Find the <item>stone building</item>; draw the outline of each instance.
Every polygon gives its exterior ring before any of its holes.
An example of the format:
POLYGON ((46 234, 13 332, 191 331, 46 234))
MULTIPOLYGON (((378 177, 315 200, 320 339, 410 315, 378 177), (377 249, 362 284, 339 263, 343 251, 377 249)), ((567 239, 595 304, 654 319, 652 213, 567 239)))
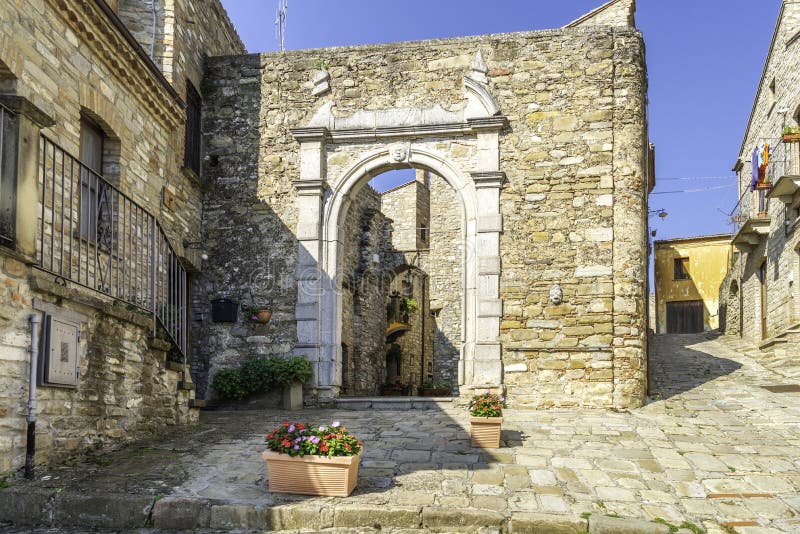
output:
POLYGON ((755 344, 776 345, 790 341, 795 334, 793 326, 800 322, 800 297, 797 280, 800 275, 800 236, 797 232, 800 182, 800 137, 794 134, 800 130, 800 73, 797 68, 800 57, 800 2, 783 1, 771 44, 734 170, 738 174, 740 198, 738 209, 740 226, 732 242, 739 252, 728 277, 723 281, 721 289, 722 306, 726 311, 724 329, 726 333, 739 335, 755 344), (765 150, 769 153, 768 160, 764 160, 765 150))
POLYGON ((720 300, 719 296, 720 286, 727 273, 733 257, 733 248, 730 242, 730 234, 690 237, 656 241, 654 245, 655 305, 655 316, 653 326, 656 333, 695 333, 719 329, 720 300))
POLYGON ((200 125, 205 57, 246 52, 218 0, 34 0, 0 3, 0 203, 0 464, 0 473, 21 466, 25 457, 31 347, 41 354, 35 399, 37 463, 136 437, 198 418, 191 380, 185 369, 189 331, 186 300, 188 280, 201 266, 200 255, 183 244, 199 241, 202 199, 200 125), (41 340, 32 337, 32 316, 37 317, 41 340))
MULTIPOLYGON (((415 42, 210 58, 204 86, 204 174, 209 182, 204 198, 203 237, 209 259, 194 285, 193 314, 202 320, 202 336, 195 338, 196 380, 205 384, 219 367, 236 365, 259 354, 303 355, 312 361, 315 375, 307 387, 307 402, 327 403, 348 391, 354 372, 367 361, 385 332, 378 331, 369 348, 355 358, 353 334, 366 338, 364 327, 355 327, 355 295, 349 278, 355 269, 365 273, 396 255, 370 250, 372 234, 383 224, 377 214, 368 222, 359 214, 359 237, 351 231, 368 181, 387 170, 413 168, 430 174, 430 248, 415 261, 403 260, 427 275, 430 307, 444 340, 458 340, 439 361, 450 361, 442 373, 455 378, 461 396, 483 388, 504 388, 514 406, 577 406, 631 408, 643 403, 646 384, 647 193, 651 185, 646 117, 647 80, 643 40, 633 23, 634 1, 614 0, 562 29, 415 42), (269 305, 274 313, 270 325, 213 322, 209 303, 222 298, 241 304, 269 305), (437 203, 449 208, 444 218, 452 224, 434 251, 437 203)), ((409 240, 422 242, 417 210, 389 217, 392 227, 416 230, 409 240)))

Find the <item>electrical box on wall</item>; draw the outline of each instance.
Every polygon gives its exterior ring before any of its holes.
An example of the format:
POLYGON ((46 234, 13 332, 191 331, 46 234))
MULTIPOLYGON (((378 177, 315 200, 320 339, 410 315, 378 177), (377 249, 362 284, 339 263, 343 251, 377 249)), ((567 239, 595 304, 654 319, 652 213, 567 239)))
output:
POLYGON ((39 377, 39 383, 43 386, 70 387, 77 387, 79 371, 79 358, 80 324, 47 314, 45 314, 42 325, 40 370, 39 377))

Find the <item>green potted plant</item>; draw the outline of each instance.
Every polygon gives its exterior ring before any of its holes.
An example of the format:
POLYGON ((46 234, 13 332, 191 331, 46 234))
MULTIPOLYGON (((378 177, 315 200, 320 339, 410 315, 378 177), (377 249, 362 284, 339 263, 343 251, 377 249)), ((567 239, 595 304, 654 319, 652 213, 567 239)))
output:
POLYGON ((211 385, 220 398, 227 400, 240 401, 252 395, 272 391, 276 386, 283 388, 283 408, 290 410, 301 409, 303 404, 302 397, 303 384, 310 379, 313 373, 311 362, 302 355, 287 359, 280 357, 254 358, 244 362, 239 369, 220 369, 215 375, 211 385))
POLYGON ((260 306, 250 305, 246 310, 247 315, 251 321, 256 322, 262 324, 268 324, 272 316, 272 312, 270 309, 260 306))
POLYGON ((269 492, 273 492, 312 495, 348 497, 357 484, 360 456, 363 450, 363 444, 336 420, 330 425, 319 426, 308 424, 284 422, 276 429, 266 435, 267 450, 261 454, 267 464, 269 492))
POLYGON ((506 406, 505 398, 501 395, 487 391, 482 394, 474 396, 470 401, 468 407, 470 414, 470 431, 472 446, 480 448, 500 448, 501 428, 503 419, 502 411, 506 406))
POLYGON ((800 142, 800 126, 787 126, 783 128, 782 137, 784 142, 800 142))

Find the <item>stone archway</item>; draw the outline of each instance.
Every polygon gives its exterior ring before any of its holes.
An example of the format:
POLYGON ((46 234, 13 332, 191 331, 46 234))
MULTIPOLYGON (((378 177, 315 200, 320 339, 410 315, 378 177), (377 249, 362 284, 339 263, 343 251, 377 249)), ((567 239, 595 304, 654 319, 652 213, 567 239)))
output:
POLYGON ((296 313, 298 341, 294 352, 311 358, 315 369, 314 384, 321 399, 337 397, 341 383, 341 360, 342 299, 339 289, 342 222, 352 199, 371 178, 389 170, 411 167, 430 171, 442 177, 457 193, 462 205, 463 272, 462 341, 458 378, 463 393, 478 387, 496 387, 502 384, 502 366, 499 333, 502 304, 499 296, 501 215, 500 210, 500 190, 504 176, 499 166, 499 134, 507 122, 484 85, 465 77, 464 89, 469 103, 462 112, 445 112, 441 108, 362 111, 344 119, 335 117, 333 102, 326 103, 312 119, 309 126, 291 130, 300 145, 300 177, 295 183, 298 194, 298 265, 296 275, 298 290, 296 313))

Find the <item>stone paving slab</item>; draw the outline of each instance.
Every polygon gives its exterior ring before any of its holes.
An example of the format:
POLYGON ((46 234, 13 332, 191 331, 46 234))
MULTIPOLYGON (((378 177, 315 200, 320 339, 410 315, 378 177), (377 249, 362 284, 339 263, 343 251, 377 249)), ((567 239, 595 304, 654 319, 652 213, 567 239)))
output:
POLYGON ((81 526, 287 530, 305 528, 326 531, 356 527, 390 530, 465 532, 669 532, 667 523, 717 534, 733 532, 800 532, 800 393, 771 393, 760 386, 787 382, 785 378, 706 336, 656 336, 651 359, 651 400, 643 409, 622 413, 582 410, 529 411, 509 409, 505 414, 502 449, 474 450, 469 442, 467 413, 454 407, 423 411, 364 410, 358 411, 329 410, 236 412, 205 412, 199 426, 179 429, 157 440, 40 473, 33 484, 17 480, 11 489, 0 492, 0 519, 49 524, 56 518, 81 526), (262 453, 264 434, 287 418, 326 424, 338 419, 365 442, 358 487, 349 498, 323 498, 269 494, 262 453))

